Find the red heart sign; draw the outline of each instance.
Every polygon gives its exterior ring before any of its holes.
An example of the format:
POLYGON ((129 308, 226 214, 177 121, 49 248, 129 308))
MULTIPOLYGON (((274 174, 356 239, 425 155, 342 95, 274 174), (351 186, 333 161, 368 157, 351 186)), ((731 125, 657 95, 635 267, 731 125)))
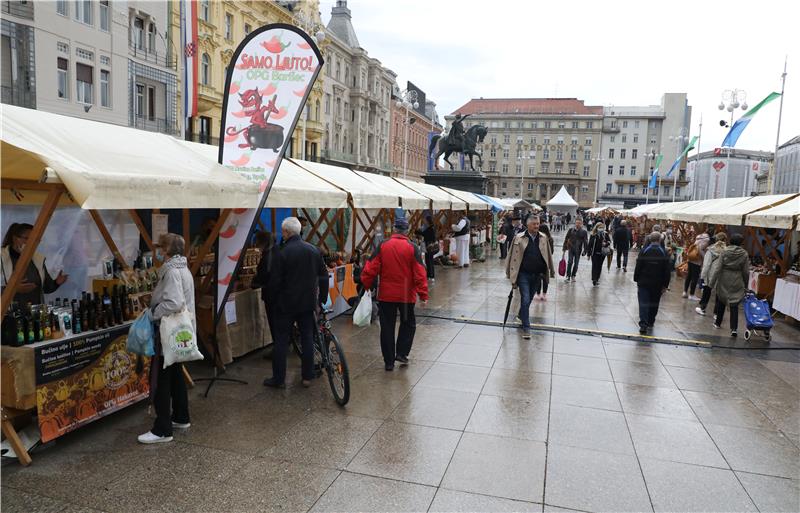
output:
POLYGON ((713 168, 718 172, 725 167, 725 163, 721 161, 715 161, 712 165, 713 168))

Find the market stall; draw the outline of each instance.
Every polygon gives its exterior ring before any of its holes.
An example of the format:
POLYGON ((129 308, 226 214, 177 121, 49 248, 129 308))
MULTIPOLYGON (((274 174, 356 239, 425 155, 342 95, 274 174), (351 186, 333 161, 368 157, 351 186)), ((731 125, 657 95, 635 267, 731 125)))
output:
POLYGON ((575 215, 575 214, 579 205, 571 196, 567 191, 565 186, 562 186, 555 196, 545 203, 549 211, 567 212, 575 215))

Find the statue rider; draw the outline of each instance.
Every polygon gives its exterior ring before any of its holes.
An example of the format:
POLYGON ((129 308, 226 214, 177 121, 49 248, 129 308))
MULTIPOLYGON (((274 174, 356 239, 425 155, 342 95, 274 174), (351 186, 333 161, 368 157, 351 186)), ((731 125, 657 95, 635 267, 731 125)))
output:
POLYGON ((463 122, 469 115, 469 114, 462 116, 459 112, 452 124, 449 134, 448 141, 448 145, 463 149, 464 147, 464 138, 465 132, 463 122))

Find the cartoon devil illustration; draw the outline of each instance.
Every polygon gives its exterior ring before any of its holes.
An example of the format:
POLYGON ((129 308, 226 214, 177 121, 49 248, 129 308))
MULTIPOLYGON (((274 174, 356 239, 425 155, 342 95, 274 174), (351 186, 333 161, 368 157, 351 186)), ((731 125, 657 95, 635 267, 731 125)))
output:
POLYGON ((238 144, 240 148, 249 148, 253 151, 257 148, 270 148, 277 153, 284 142, 283 129, 280 125, 267 122, 271 114, 276 114, 280 112, 276 105, 277 94, 267 104, 263 106, 263 98, 256 88, 239 93, 239 102, 243 109, 244 114, 249 117, 250 125, 237 131, 235 127, 229 127, 225 130, 227 135, 234 136, 242 133, 246 142, 238 144))

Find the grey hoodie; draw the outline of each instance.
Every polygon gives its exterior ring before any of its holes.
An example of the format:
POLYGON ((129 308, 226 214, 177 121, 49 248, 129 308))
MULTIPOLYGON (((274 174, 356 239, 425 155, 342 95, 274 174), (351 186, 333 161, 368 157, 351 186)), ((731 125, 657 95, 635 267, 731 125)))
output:
POLYGON ((700 278, 707 283, 709 282, 709 273, 714 262, 721 253, 726 247, 726 242, 718 241, 711 246, 709 246, 704 256, 700 278))
POLYGON ((187 259, 182 256, 173 256, 164 263, 158 271, 159 281, 152 294, 151 305, 154 320, 158 320, 167 315, 180 312, 185 306, 193 318, 193 322, 196 330, 195 309, 194 280, 187 265, 187 259))
POLYGON ((721 301, 726 304, 740 303, 744 296, 749 276, 749 257, 746 251, 739 246, 732 245, 725 248, 713 264, 710 274, 710 285, 716 292, 717 301, 721 301))

